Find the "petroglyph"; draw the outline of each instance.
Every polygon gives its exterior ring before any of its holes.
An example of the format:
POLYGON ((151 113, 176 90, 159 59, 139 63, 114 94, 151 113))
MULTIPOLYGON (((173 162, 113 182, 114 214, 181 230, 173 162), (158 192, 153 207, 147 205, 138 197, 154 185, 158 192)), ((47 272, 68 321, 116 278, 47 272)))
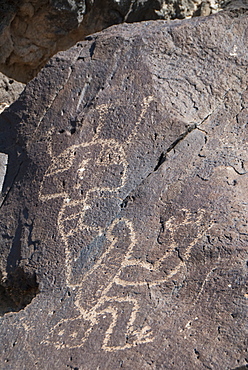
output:
POLYGON ((81 348, 89 338, 92 332, 97 329, 103 320, 107 326, 102 339, 102 350, 113 351, 127 349, 137 345, 152 342, 154 338, 152 327, 140 323, 139 317, 142 297, 145 289, 165 283, 186 269, 186 263, 194 246, 211 226, 204 223, 204 209, 194 213, 183 208, 169 218, 164 224, 166 239, 163 256, 152 262, 135 258, 135 249, 140 245, 133 221, 125 217, 119 217, 118 212, 108 215, 108 211, 118 198, 119 192, 127 182, 128 163, 125 149, 134 139, 139 125, 143 118, 153 97, 148 97, 143 100, 141 111, 134 129, 124 143, 112 139, 103 139, 100 135, 108 108, 105 104, 98 107, 100 119, 95 134, 90 142, 73 145, 57 156, 53 155, 52 147, 50 147, 51 163, 45 174, 40 191, 40 198, 44 203, 59 198, 61 203, 56 223, 65 251, 66 281, 68 288, 73 291, 74 301, 73 317, 62 319, 52 327, 48 336, 42 343, 52 343, 58 348, 81 348), (61 185, 61 175, 69 170, 76 182, 73 189, 67 187, 65 183, 61 185), (88 258, 86 266, 81 262, 87 253, 87 245, 90 250, 91 259, 88 258), (183 244, 176 238, 179 232, 185 236, 183 244), (133 288, 141 292, 136 296, 132 294, 133 288), (80 236, 80 245, 73 240, 80 236), (95 183, 94 187, 87 187, 87 183, 95 183), (102 221, 101 213, 105 215, 105 225, 102 221), (81 274, 74 274, 76 269, 81 269, 81 274), (101 253, 98 253, 97 244, 101 245, 101 253), (89 246, 96 250, 95 256, 89 246), (81 186, 84 181, 83 193, 81 186), (194 233, 188 232, 193 228, 194 233))
MULTIPOLYGON (((54 154, 50 143, 49 150, 51 157, 51 164, 46 172, 42 182, 39 196, 42 202, 57 198, 61 198, 63 202, 58 215, 57 223, 58 229, 65 247, 67 273, 67 282, 70 287, 74 286, 74 276, 71 277, 73 260, 75 260, 79 257, 74 255, 70 248, 70 239, 74 237, 79 231, 83 231, 84 235, 88 235, 91 240, 95 237, 99 237, 104 234, 104 229, 101 223, 96 223, 94 219, 94 211, 99 213, 98 202, 103 208, 107 206, 105 199, 108 199, 108 205, 118 196, 118 192, 125 184, 127 180, 127 176, 128 160, 127 162, 124 146, 119 141, 112 139, 105 139, 99 138, 104 122, 104 116, 108 113, 108 109, 107 105, 101 105, 95 108, 99 110, 99 124, 95 134, 90 142, 71 146, 65 150, 57 157, 54 154), (62 186, 54 185, 54 179, 60 177, 62 173, 72 169, 75 180, 74 188, 66 189, 62 186), (91 185, 93 175, 94 177, 95 187, 91 187, 87 188, 87 180, 91 180, 91 185), (86 211, 89 218, 93 221, 87 224, 85 220, 86 211), (80 191, 82 181, 84 181, 84 191, 80 191), (47 188, 49 188, 49 194, 47 194, 47 188), (92 159, 92 153, 94 153, 94 157, 92 159), (92 216, 89 215, 92 210, 92 216), (51 192, 54 186, 54 191, 51 192)), ((147 110, 147 109, 153 98, 150 96, 143 100, 140 114, 134 129, 130 134, 125 142, 125 147, 131 142, 137 133, 137 129, 147 110)), ((58 179, 57 183, 62 183, 58 179)))

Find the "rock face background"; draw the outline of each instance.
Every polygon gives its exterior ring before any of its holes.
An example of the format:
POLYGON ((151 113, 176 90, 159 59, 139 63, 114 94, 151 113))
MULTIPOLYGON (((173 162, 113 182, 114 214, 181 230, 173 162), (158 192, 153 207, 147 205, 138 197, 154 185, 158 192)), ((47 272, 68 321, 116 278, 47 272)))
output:
POLYGON ((169 2, 162 0, 84 0, 38 0, 11 0, 2 0, 0 14, 1 21, 0 32, 0 71, 12 78, 25 83, 32 79, 51 56, 60 50, 66 50, 87 35, 101 30, 114 24, 152 19, 170 19, 190 17, 197 15, 208 15, 221 9, 223 2, 219 0, 173 0, 169 2))
POLYGON ((135 369, 234 369, 247 363, 247 206, 247 117, 248 101, 247 78, 248 54, 248 16, 245 10, 220 13, 210 17, 167 23, 162 21, 116 26, 92 37, 69 50, 56 55, 27 87, 25 91, 15 103, 1 114, 1 133, 0 152, 8 156, 7 170, 3 185, 0 225, 1 287, 1 369, 135 369))

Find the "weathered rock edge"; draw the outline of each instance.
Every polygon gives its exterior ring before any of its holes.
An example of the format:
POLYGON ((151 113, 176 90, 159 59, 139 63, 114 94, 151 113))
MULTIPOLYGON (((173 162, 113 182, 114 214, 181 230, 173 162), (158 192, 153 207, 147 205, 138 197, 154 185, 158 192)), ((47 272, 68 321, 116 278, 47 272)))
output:
POLYGON ((8 155, 7 173, 4 180, 0 222, 1 285, 5 298, 5 311, 18 310, 35 296, 25 308, 15 313, 7 313, 1 319, 1 367, 5 369, 62 369, 66 368, 91 369, 134 369, 232 369, 246 364, 247 300, 246 282, 247 266, 247 115, 248 16, 244 11, 237 11, 199 19, 166 23, 162 21, 114 27, 54 57, 28 86, 17 102, 1 115, 1 133, 0 152, 8 155), (23 277, 26 285, 18 285, 18 276, 23 277))
POLYGON ((7 77, 4 74, 0 73, 0 113, 7 107, 13 103, 19 96, 24 89, 25 85, 7 77))

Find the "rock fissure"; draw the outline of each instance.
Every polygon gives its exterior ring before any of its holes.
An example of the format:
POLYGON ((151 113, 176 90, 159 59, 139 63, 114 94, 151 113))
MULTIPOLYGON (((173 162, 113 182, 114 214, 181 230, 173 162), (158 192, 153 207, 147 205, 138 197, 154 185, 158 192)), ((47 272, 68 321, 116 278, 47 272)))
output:
MULTIPOLYGON (((179 136, 168 148, 165 152, 162 152, 160 156, 157 164, 155 167, 153 172, 156 172, 160 167, 166 160, 167 156, 167 154, 175 148, 178 144, 179 143, 186 138, 187 135, 194 130, 197 129, 197 125, 195 124, 191 125, 190 125, 185 132, 180 135, 179 136)), ((148 177, 150 175, 149 173, 148 177)))
MULTIPOLYGON (((244 171, 245 172, 241 172, 236 169, 235 166, 234 166, 230 164, 229 165, 238 175, 243 176, 241 175, 246 175, 248 172, 248 171, 244 170, 244 171)), ((241 163, 241 167, 244 169, 244 166, 242 161, 241 163)))
MULTIPOLYGON (((186 138, 189 133, 196 129, 207 134, 207 132, 199 127, 198 126, 197 124, 193 124, 188 127, 186 131, 180 135, 178 137, 167 149, 160 154, 157 165, 154 168, 153 172, 149 172, 146 176, 136 187, 132 189, 126 197, 122 201, 120 205, 121 208, 126 208, 127 205, 130 200, 133 202, 135 198, 134 196, 131 196, 131 194, 135 193, 136 189, 140 187, 153 173, 158 171, 158 170, 166 160, 167 158, 168 153, 172 151, 180 142, 186 138)), ((203 123, 210 117, 212 113, 210 113, 201 121, 200 125, 203 123)), ((205 137, 205 144, 207 141, 207 137, 205 137)))
POLYGON ((91 45, 89 51, 91 60, 92 59, 93 59, 94 52, 96 47, 96 39, 98 38, 95 38, 95 39, 91 45))

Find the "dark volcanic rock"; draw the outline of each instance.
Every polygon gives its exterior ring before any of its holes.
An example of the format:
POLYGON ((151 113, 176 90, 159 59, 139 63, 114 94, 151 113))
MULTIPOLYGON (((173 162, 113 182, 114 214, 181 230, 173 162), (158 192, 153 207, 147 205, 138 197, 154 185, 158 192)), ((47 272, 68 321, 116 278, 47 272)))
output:
POLYGON ((162 21, 116 26, 54 57, 14 104, 2 113, 0 151, 5 162, 8 155, 7 173, 4 179, 0 222, 1 282, 1 344, 1 369, 200 369, 234 369, 247 363, 247 293, 246 286, 248 233, 247 228, 247 118, 248 101, 247 78, 248 54, 248 16, 245 10, 221 13, 205 18, 167 23, 162 21))
POLYGON ((65 50, 84 38, 85 36, 115 24, 153 19, 170 19, 190 17, 197 15, 208 15, 221 9, 222 0, 172 0, 168 1, 162 0, 52 0, 11 0, 1 0, 0 19, 0 70, 9 76, 22 82, 26 82, 33 78, 50 57, 60 50, 65 50))

